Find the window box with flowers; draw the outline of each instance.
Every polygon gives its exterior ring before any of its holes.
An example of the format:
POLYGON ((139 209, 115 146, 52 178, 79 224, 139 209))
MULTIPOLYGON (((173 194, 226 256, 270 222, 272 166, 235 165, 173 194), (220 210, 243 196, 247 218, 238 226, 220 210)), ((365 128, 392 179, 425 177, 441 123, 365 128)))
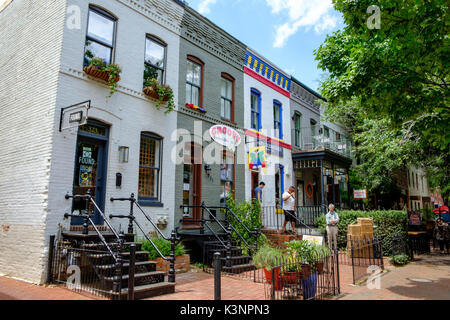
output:
POLYGON ((147 78, 144 82, 144 86, 143 90, 144 94, 156 100, 156 109, 160 109, 161 104, 167 103, 165 107, 166 109, 165 113, 169 113, 174 110, 175 106, 173 99, 173 91, 170 86, 166 85, 161 85, 156 78, 147 78))
POLYGON ((120 80, 121 67, 117 64, 109 64, 104 60, 98 57, 94 57, 90 59, 88 63, 83 69, 85 73, 91 76, 102 80, 108 83, 110 90, 110 96, 116 92, 117 84, 120 80))

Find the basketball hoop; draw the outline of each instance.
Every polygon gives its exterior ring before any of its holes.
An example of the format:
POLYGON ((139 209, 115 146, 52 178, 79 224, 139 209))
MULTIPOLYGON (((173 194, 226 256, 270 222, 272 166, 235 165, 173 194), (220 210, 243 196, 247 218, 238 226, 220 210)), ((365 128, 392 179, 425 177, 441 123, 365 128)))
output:
POLYGON ((83 125, 87 123, 88 115, 88 111, 91 105, 91 100, 86 101, 66 107, 61 109, 60 122, 59 132, 65 130, 83 125))

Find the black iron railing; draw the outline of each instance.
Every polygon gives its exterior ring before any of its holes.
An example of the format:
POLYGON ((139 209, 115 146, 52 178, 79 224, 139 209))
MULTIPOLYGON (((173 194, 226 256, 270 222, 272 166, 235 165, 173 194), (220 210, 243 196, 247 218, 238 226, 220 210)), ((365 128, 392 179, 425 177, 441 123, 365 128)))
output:
POLYGON ((339 254, 331 252, 327 254, 317 254, 307 260, 288 257, 284 257, 277 259, 271 264, 275 266, 269 269, 264 269, 265 279, 265 293, 266 299, 275 300, 321 300, 340 294, 339 265, 339 254))
POLYGON ((154 248, 160 257, 164 260, 169 261, 170 264, 168 276, 168 282, 175 283, 175 249, 177 242, 181 239, 177 238, 175 230, 172 231, 170 237, 166 237, 158 227, 147 214, 137 202, 137 201, 133 192, 129 198, 115 198, 111 197, 110 200, 111 202, 118 201, 130 201, 130 211, 128 215, 110 215, 109 217, 110 219, 114 218, 129 219, 128 229, 128 233, 134 233, 133 222, 142 233, 146 239, 154 248), (150 222, 154 229, 162 238, 171 242, 171 252, 169 257, 164 256, 159 249, 148 235, 148 232, 146 232, 137 220, 134 214, 134 205, 138 208, 144 217, 150 222))
MULTIPOLYGON (((106 255, 114 260, 114 278, 112 291, 113 291, 118 299, 120 299, 121 295, 122 271, 124 262, 120 255, 121 254, 124 241, 124 233, 118 234, 109 222, 104 213, 99 207, 91 195, 90 191, 89 189, 85 195, 72 195, 66 194, 64 199, 78 199, 85 200, 86 206, 86 210, 84 214, 80 213, 81 214, 72 214, 64 213, 65 218, 71 217, 82 218, 84 222, 82 234, 88 234, 89 230, 89 226, 90 224, 98 236, 105 250, 102 254, 106 255), (93 221, 90 214, 89 203, 92 203, 101 216, 108 227, 115 237, 116 241, 115 250, 108 243, 93 221)), ((74 250, 79 249, 77 254, 82 256, 83 252, 81 248, 73 248, 74 250)), ((50 277, 49 282, 55 278, 50 277)), ((55 257, 50 256, 49 259, 53 259, 55 257)), ((56 254, 58 254, 58 248, 57 246, 56 254)), ((69 250, 67 246, 64 250, 69 250)), ((99 280, 103 280, 100 276, 99 280)), ((52 242, 50 246, 54 245, 52 242)), ((85 256, 88 258, 91 256, 85 256)))
POLYGON ((364 280, 375 273, 380 272, 384 269, 384 263, 381 238, 373 237, 353 237, 349 236, 347 244, 347 250, 344 252, 340 252, 340 263, 344 265, 348 265, 352 266, 353 284, 356 284, 364 280))
MULTIPOLYGON (((278 230, 282 229, 285 219, 285 210, 277 208, 274 206, 261 206, 262 214, 262 218, 261 216, 263 227, 267 229, 273 229, 278 230)), ((286 212, 288 214, 295 220, 296 232, 302 234, 311 235, 315 233, 313 227, 306 224, 304 220, 299 216, 298 211, 294 216, 288 212, 286 212)), ((287 228, 291 227, 290 223, 287 223, 287 228)))

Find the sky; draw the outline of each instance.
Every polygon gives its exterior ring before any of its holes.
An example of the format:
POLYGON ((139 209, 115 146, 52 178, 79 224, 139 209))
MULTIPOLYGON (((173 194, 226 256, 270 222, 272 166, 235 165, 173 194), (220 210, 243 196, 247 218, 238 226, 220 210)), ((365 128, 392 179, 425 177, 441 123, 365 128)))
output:
POLYGON ((188 5, 196 10, 233 36, 282 69, 287 73, 292 75, 313 90, 319 91, 320 81, 324 72, 316 67, 318 63, 315 59, 314 52, 323 42, 327 35, 343 27, 341 15, 333 9, 332 0, 188 0, 188 5))

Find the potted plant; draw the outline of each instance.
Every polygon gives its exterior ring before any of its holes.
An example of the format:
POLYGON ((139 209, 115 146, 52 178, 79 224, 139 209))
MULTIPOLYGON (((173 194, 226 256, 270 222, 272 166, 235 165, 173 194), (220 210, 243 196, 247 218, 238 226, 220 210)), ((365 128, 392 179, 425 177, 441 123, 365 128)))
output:
POLYGON ((278 266, 283 256, 281 249, 273 248, 267 245, 263 245, 255 254, 252 258, 253 263, 258 269, 263 268, 264 270, 266 281, 268 284, 272 284, 272 279, 274 283, 275 290, 281 290, 283 286, 280 275, 280 267, 278 266), (274 271, 274 275, 275 279, 272 278, 272 270, 274 271))
POLYGON ((312 257, 314 260, 311 267, 312 267, 313 271, 317 271, 320 274, 322 274, 324 270, 324 261, 331 255, 331 251, 328 247, 321 245, 314 245, 312 249, 313 253, 312 257))
MULTIPOLYGON (((170 262, 162 258, 156 250, 154 246, 147 240, 142 241, 142 250, 148 252, 148 260, 156 262, 156 271, 162 271, 167 274, 170 268, 170 262)), ((179 243, 175 247, 175 259, 176 273, 188 272, 190 269, 190 258, 188 254, 186 254, 183 244, 179 243)), ((162 238, 152 237, 152 241, 158 249, 165 257, 169 257, 171 253, 171 242, 162 238)))
POLYGON ((117 64, 109 64, 104 60, 98 57, 94 57, 90 58, 93 54, 87 52, 86 55, 89 59, 87 59, 88 63, 83 69, 85 73, 89 75, 97 78, 107 82, 110 88, 110 93, 109 97, 117 91, 117 84, 120 80, 121 67, 117 64))
POLYGON ((309 275, 310 271, 310 266, 308 260, 310 253, 310 246, 309 242, 302 240, 300 241, 294 240, 286 243, 286 252, 291 262, 285 273, 288 281, 292 281, 289 279, 295 279, 293 274, 289 272, 297 273, 297 276, 301 279, 307 279, 309 275), (295 269, 291 271, 289 269, 295 269))
POLYGON ((143 91, 146 95, 156 100, 156 108, 159 109, 161 104, 167 102, 167 105, 165 113, 169 113, 174 110, 175 106, 173 99, 174 95, 173 96, 173 91, 170 86, 164 85, 160 85, 156 78, 146 78, 144 82, 144 86, 143 91))

